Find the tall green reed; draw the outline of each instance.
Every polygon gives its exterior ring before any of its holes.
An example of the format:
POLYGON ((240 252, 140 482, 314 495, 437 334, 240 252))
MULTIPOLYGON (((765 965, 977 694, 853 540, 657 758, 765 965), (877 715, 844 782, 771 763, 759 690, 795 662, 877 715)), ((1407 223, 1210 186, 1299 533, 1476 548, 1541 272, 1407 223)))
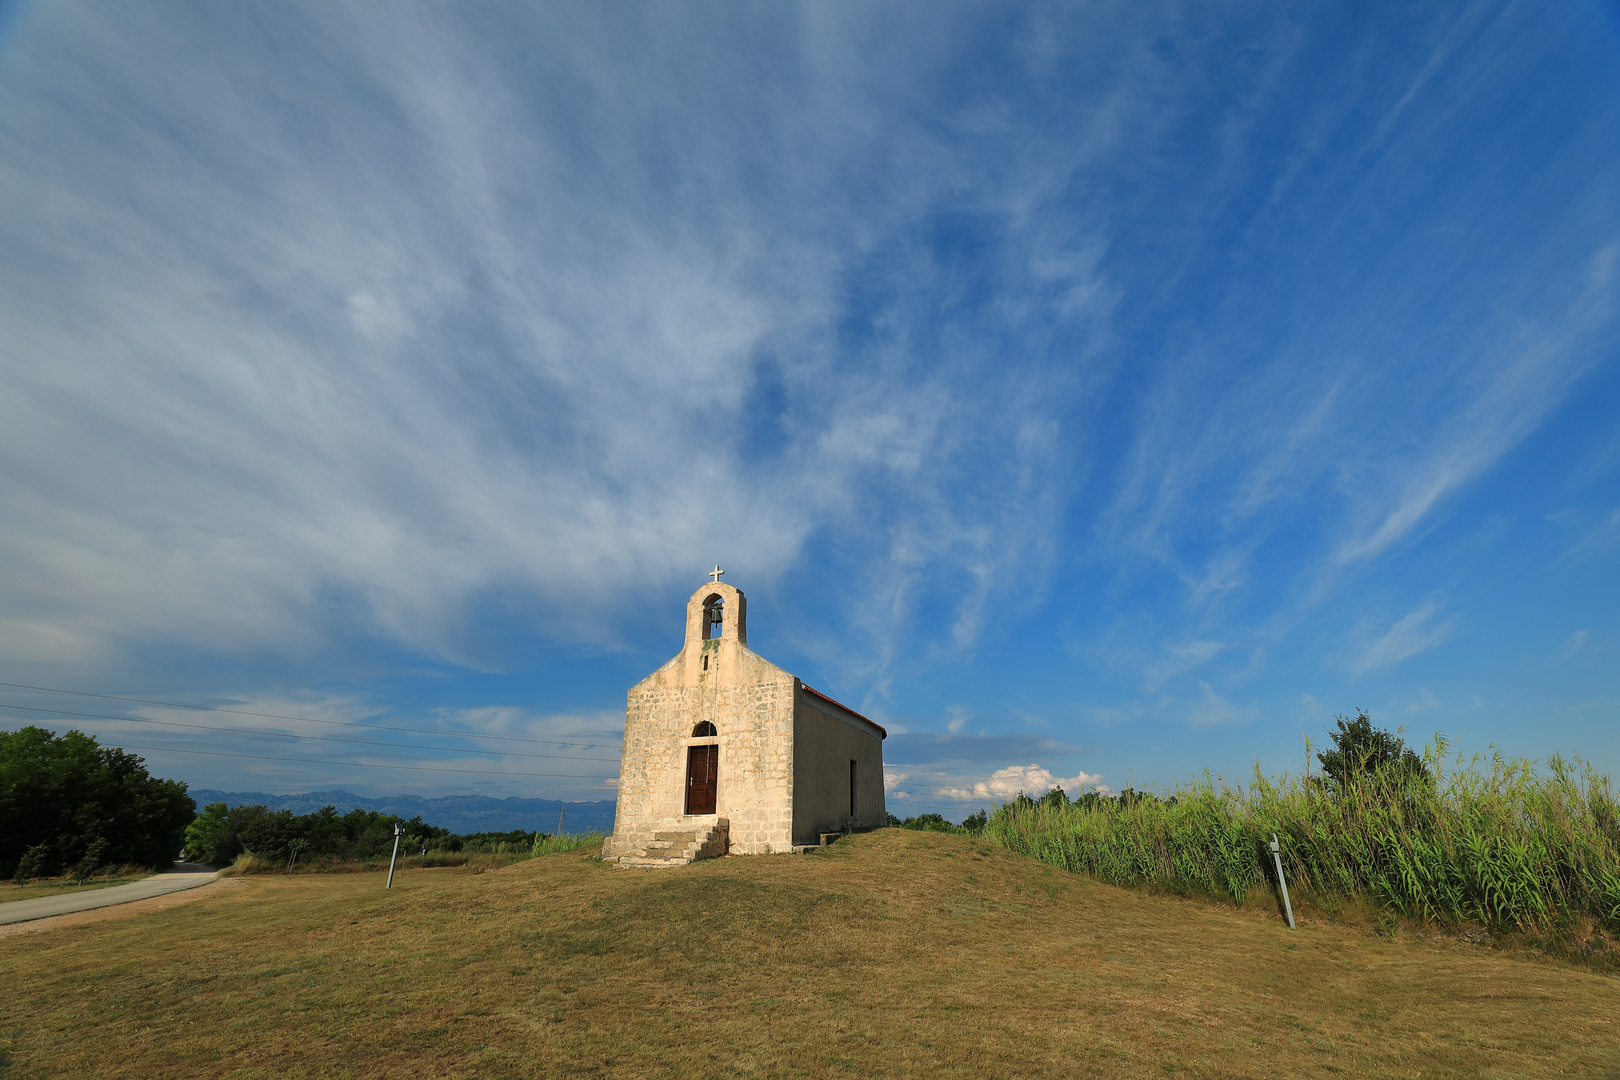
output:
POLYGON ((1587 916, 1612 929, 1620 929, 1620 811, 1609 779, 1578 759, 1552 758, 1541 771, 1528 761, 1478 757, 1445 770, 1446 745, 1439 738, 1425 753, 1422 774, 1393 772, 1357 777, 1340 784, 1316 775, 1267 777, 1257 769, 1248 786, 1233 786, 1207 775, 1162 797, 1083 799, 1070 803, 1022 798, 996 809, 983 832, 987 839, 1056 866, 1122 884, 1140 884, 1229 896, 1240 903, 1253 891, 1274 887, 1268 840, 1277 833, 1291 887, 1321 897, 1362 897, 1405 916, 1444 923, 1478 921, 1500 928, 1551 928, 1587 916))
POLYGON ((580 834, 564 834, 552 836, 538 833, 530 851, 534 857, 561 852, 573 851, 594 844, 601 843, 605 838, 605 834, 594 829, 580 834))

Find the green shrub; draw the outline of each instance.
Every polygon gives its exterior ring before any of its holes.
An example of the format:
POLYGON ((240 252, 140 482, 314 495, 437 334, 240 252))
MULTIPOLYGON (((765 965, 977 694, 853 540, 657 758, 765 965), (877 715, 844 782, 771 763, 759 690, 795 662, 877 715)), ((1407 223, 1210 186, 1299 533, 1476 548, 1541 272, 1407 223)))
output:
POLYGON ((405 823, 396 817, 360 810, 338 817, 332 808, 301 816, 256 805, 224 809, 224 804, 210 804, 194 823, 187 851, 213 864, 232 867, 231 873, 248 874, 295 871, 312 872, 348 872, 386 866, 393 854, 393 826, 397 822, 405 828, 399 849, 399 866, 416 868, 463 866, 492 869, 542 854, 573 850, 601 842, 605 836, 599 832, 557 837, 522 830, 458 835, 423 824, 417 818, 405 823), (213 857, 198 854, 207 850, 213 857))
POLYGON ((965 818, 961 825, 954 825, 940 813, 930 812, 902 819, 892 813, 887 813, 887 823, 888 827, 920 831, 938 832, 959 835, 980 835, 987 821, 987 813, 982 810, 965 818))
POLYGON ((472 841, 469 850, 492 850, 498 846, 480 838, 493 837, 510 844, 510 851, 527 850, 530 835, 525 831, 460 837, 415 818, 405 820, 393 815, 358 808, 340 816, 332 805, 302 816, 286 810, 274 811, 262 805, 229 806, 214 802, 197 815, 186 832, 185 851, 191 858, 217 866, 230 866, 244 851, 269 862, 340 861, 368 861, 392 855, 396 824, 402 828, 400 855, 437 850, 461 851, 464 841, 472 841))

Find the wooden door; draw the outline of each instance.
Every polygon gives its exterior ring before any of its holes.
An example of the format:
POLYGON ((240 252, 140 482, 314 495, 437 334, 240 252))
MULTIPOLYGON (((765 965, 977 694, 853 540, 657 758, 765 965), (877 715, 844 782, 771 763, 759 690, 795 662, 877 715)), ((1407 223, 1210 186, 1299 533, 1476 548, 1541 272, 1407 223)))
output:
POLYGON ((687 778, 686 811, 687 815, 705 815, 716 812, 718 745, 689 747, 687 778))

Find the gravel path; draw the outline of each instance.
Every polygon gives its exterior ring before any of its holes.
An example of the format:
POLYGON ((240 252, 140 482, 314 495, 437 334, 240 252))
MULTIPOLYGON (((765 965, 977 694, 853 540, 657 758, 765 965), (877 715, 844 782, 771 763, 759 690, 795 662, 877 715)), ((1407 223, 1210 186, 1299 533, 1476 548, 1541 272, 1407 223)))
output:
POLYGON ((145 879, 125 885, 0 904, 0 926, 46 918, 149 899, 199 887, 215 880, 216 869, 202 864, 178 863, 171 868, 145 879))

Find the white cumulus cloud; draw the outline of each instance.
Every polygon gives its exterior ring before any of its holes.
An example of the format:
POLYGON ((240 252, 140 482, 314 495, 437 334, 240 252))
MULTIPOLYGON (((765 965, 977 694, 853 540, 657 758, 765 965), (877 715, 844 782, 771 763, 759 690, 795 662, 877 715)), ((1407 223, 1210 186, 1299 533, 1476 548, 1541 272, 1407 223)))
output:
POLYGON ((948 788, 947 798, 1009 800, 1020 794, 1040 795, 1054 787, 1060 787, 1072 795, 1085 788, 1096 788, 1105 792, 1109 789, 1101 785, 1102 776, 1081 771, 1074 776, 1066 778, 1058 776, 1045 767, 1033 763, 1028 765, 1015 765, 996 770, 988 779, 975 782, 969 787, 948 788))

